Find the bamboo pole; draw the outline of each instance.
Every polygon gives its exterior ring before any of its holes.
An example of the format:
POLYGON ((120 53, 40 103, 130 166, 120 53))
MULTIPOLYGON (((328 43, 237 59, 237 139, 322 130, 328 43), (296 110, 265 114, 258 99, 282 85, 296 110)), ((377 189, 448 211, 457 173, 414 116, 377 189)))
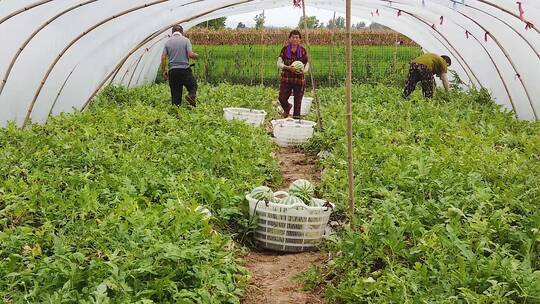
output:
MULTIPOLYGON (((97 87, 84 104, 81 109, 81 111, 84 111, 101 88, 110 80, 114 79, 118 73, 120 69, 125 63, 130 56, 140 48, 147 42, 166 31, 170 27, 166 27, 155 32, 148 36, 138 45, 127 54, 118 64, 111 72, 97 87)), ((214 11, 205 12, 187 19, 177 21, 177 23, 186 22, 190 21, 196 18, 204 15, 214 11)), ((481 84, 473 71, 471 70, 472 75, 471 77, 465 67, 470 68, 464 61, 464 68, 467 74, 472 81, 472 76, 481 84)), ((458 51, 454 49, 453 51, 447 46, 441 40, 436 37, 436 38, 451 54, 454 50, 461 58, 461 56, 458 51)), ((254 0, 246 0, 241 2, 245 3, 251 2, 254 0)), ((414 15, 410 14, 411 16, 416 18, 420 21, 423 21, 414 15)), ((430 25, 424 22, 427 26, 431 26, 430 25)), ((444 35, 441 37, 445 39, 444 35)), ((225 7, 231 6, 230 4, 225 7)))
POLYGON ((139 57, 136 63, 129 80, 127 85, 128 89, 130 87, 134 76, 141 61, 143 57, 142 55, 141 57, 139 57))
MULTIPOLYGON (((520 16, 511 11, 510 11, 505 8, 485 0, 477 0, 477 1, 486 5, 491 6, 504 12, 516 18, 521 20, 520 16)), ((464 5, 468 7, 473 7, 469 5, 464 3, 458 2, 460 5, 464 5)), ((531 28, 536 31, 538 33, 540 33, 540 29, 539 29, 536 27, 531 28)), ((455 0, 452 0, 450 1, 455 2, 455 0)))
MULTIPOLYGON (((483 87, 479 79, 474 72, 463 58, 460 53, 441 32, 434 28, 433 30, 438 34, 445 40, 448 45, 449 46, 445 46, 451 54, 454 51, 457 56, 458 61, 471 81, 473 76, 479 84, 483 87), (464 68, 467 66, 468 70, 464 68), (469 70, 472 76, 469 74, 469 70), (461 62, 458 60, 461 59, 461 62)), ((516 108, 508 87, 505 81, 499 68, 495 62, 491 55, 483 43, 473 35, 471 35, 479 44, 484 50, 492 62, 496 70, 508 96, 511 105, 514 112, 516 112, 516 108)), ((405 10, 400 10, 405 14, 410 16, 416 19, 427 26, 431 26, 428 22, 414 14, 405 10)), ((536 113, 529 95, 527 90, 521 79, 519 79, 524 88, 535 117, 537 120, 537 113, 536 113)), ((471 18, 460 12, 461 15, 477 24, 481 28, 487 32, 488 31, 471 18)), ((515 72, 519 75, 519 73, 513 63, 507 55, 506 57, 513 68, 515 72)), ((506 55, 505 49, 494 39, 497 45, 501 50, 506 55)), ((388 7, 391 9, 398 11, 398 8, 388 7)), ((387 2, 391 3, 391 0, 380 0, 387 2)), ((466 28, 458 24, 461 28, 465 30, 466 28)), ((436 37, 435 37, 438 41, 442 43, 442 41, 436 37)), ((492 39, 494 38, 490 33, 489 35, 492 39)), ((509 13, 517 17, 517 15, 509 13)), ((483 2, 482 0, 478 1, 483 2)))
MULTIPOLYGON (((479 79, 474 72, 463 58, 461 54, 440 31, 435 28, 434 30, 449 46, 444 45, 443 41, 438 38, 439 37, 434 36, 452 55, 458 59, 458 63, 460 64, 471 81, 474 77, 481 87, 483 87, 479 79), (468 71, 473 75, 471 76, 468 71)), ((496 64, 493 58, 483 43, 473 35, 471 35, 484 50, 491 61, 498 74, 501 81, 506 92, 513 110, 516 112, 516 108, 514 102, 510 93, 509 88, 505 81, 499 68, 496 64)), ((410 16, 415 19, 422 23, 427 27, 432 27, 429 23, 424 20, 416 15, 405 10, 401 10, 404 14, 410 16)), ((397 8, 392 8, 397 11, 397 8)), ((466 29, 465 28, 461 26, 462 29, 466 29)))
POLYGON ((333 85, 334 75, 334 65, 335 45, 335 40, 336 20, 336 13, 334 10, 333 19, 333 28, 329 29, 331 30, 331 42, 329 55, 329 59, 328 80, 329 85, 331 86, 333 85))
MULTIPOLYGON (((448 45, 447 48, 451 54, 453 50, 457 56, 458 61, 471 81, 473 76, 482 88, 483 87, 479 79, 474 72, 463 58, 460 53, 440 31, 435 28, 433 30, 438 34, 445 40, 448 45), (469 74, 468 69, 472 75, 472 78, 469 74), (468 70, 464 68, 467 66, 468 70), (461 62, 458 60, 461 59, 461 62)), ((499 68, 495 62, 493 58, 487 49, 482 42, 473 35, 471 35, 479 44, 483 48, 487 55, 490 59, 497 72, 509 99, 509 101, 514 112, 517 113, 515 105, 511 95, 509 91, 509 88, 505 81, 499 68)), ((405 10, 400 10, 405 14, 410 16, 414 18, 427 26, 431 26, 428 22, 414 14, 405 10)), ((536 119, 537 115, 535 111, 531 100, 527 90, 521 79, 520 81, 524 88, 535 117, 536 119)), ((481 28, 487 32, 487 30, 477 23, 471 18, 460 12, 461 15, 477 24, 481 28)), ((506 57, 516 73, 519 74, 516 68, 513 63, 508 56, 506 57)), ((505 49, 494 39, 497 45, 501 50, 506 55, 505 49)), ((390 7, 389 9, 397 10, 399 9, 390 7)), ((458 24, 461 28, 465 30, 466 28, 458 24)), ((435 37, 438 41, 442 43, 442 41, 436 37, 435 37)), ((383 1, 390 2, 390 0, 380 0, 383 1)), ((492 39, 493 39, 493 35, 489 34, 492 39)))
POLYGON ((39 87, 35 93, 30 105, 25 116, 22 127, 24 129, 29 122, 31 115, 37 100, 46 82, 53 70, 57 63, 61 60, 63 56, 72 46, 89 33, 104 24, 110 21, 128 14, 153 6, 170 1, 171 0, 156 0, 156 1, 134 7, 126 10, 118 14, 109 17, 95 24, 79 35, 74 39, 61 51, 47 70, 45 75, 41 81, 39 87))
MULTIPOLYGON (((495 7, 502 10, 507 13, 512 15, 517 18, 518 16, 515 14, 507 10, 502 9, 502 8, 495 6, 493 7, 495 7)), ((28 8, 23 9, 25 10, 21 10, 21 13, 23 11, 27 11, 30 9, 28 8)), ((44 2, 40 2, 43 3, 50 2, 48 1, 42 1, 44 2)), ((538 33, 538 29, 534 28, 532 29, 536 30, 538 33)), ((2 19, 2 22, 6 20, 7 19, 2 19)), ((484 1, 479 1, 482 2, 484 3, 484 1)), ((20 12, 17 12, 17 14, 20 13, 20 12)), ((249 2, 251 1, 246 1, 249 2)), ((10 17, 12 17, 11 15, 10 17)))
MULTIPOLYGON (((75 38, 59 53, 54 61, 49 67, 38 88, 27 111, 22 127, 24 128, 29 123, 30 117, 36 102, 46 82, 56 65, 67 51, 76 43, 81 39, 94 30, 104 24, 115 19, 129 14, 141 10, 167 2, 171 1, 173 0, 155 0, 155 1, 134 7, 131 8, 109 17, 93 25, 75 38)), ((232 4, 228 4, 216 9, 209 11, 211 12, 245 3, 253 2, 255 0, 242 0, 232 4)), ((203 12, 202 14, 198 14, 186 20, 191 20, 203 16, 208 13, 203 12)), ((185 6, 189 4, 183 4, 179 6, 185 6)))
POLYGON ((47 21, 40 26, 24 41, 22 45, 18 48, 16 53, 10 62, 6 71, 0 84, 0 96, 13 68, 20 55, 26 47, 37 34, 46 27, 54 21, 66 14, 76 9, 95 2, 99 0, 89 0, 78 4, 60 12, 53 17, 48 19, 47 21))
MULTIPOLYGON (((515 75, 520 75, 520 74, 515 64, 511 58, 510 55, 500 42, 498 41, 496 37, 491 34, 484 26, 472 18, 460 12, 463 17, 468 19, 474 23, 489 35, 490 38, 496 43, 499 48, 503 53, 514 71, 515 75)), ((528 101, 533 113, 535 120, 539 120, 539 116, 535 109, 534 104, 528 90, 521 77, 517 77, 521 84, 526 94, 528 101)), ((516 111, 515 107, 513 111, 516 111)), ((495 67, 497 65, 494 63, 495 67)))
POLYGON ((116 75, 118 72, 128 59, 130 57, 138 50, 143 47, 147 43, 158 36, 162 34, 169 29, 173 24, 177 24, 194 20, 198 18, 222 9, 226 9, 235 5, 253 2, 255 0, 243 0, 239 2, 234 4, 228 4, 208 11, 202 12, 198 14, 185 19, 178 20, 177 22, 170 25, 164 27, 157 31, 156 31, 149 35, 144 39, 136 46, 129 52, 123 58, 117 65, 103 80, 96 88, 83 105, 80 111, 84 111, 88 107, 92 100, 101 89, 111 78, 111 76, 116 75))
POLYGON ((397 72, 397 59, 398 41, 398 37, 397 33, 394 33, 394 43, 393 58, 393 62, 392 73, 395 75, 397 72))
MULTIPOLYGON (((260 65, 261 81, 261 86, 265 85, 264 84, 264 82, 265 60, 264 55, 265 57, 265 50, 264 31, 264 26, 261 30, 261 61, 260 65)), ((264 9, 262 13, 263 15, 263 21, 265 17, 265 12, 264 9)))
MULTIPOLYGON (((312 85, 312 89, 314 96, 315 105, 317 116, 317 126, 320 132, 323 130, 323 125, 320 110, 320 103, 317 92, 317 89, 314 77, 314 65, 312 60, 310 60, 311 71, 309 71, 312 85)), ((305 0, 302 0, 302 5, 304 24, 305 33, 306 41, 306 46, 310 57, 311 56, 309 40, 309 33, 307 25, 307 21, 306 8, 305 0)))
POLYGON ((209 57, 208 49, 207 47, 210 40, 209 38, 209 34, 208 30, 209 26, 209 20, 207 20, 206 23, 206 36, 207 40, 205 44, 204 45, 204 54, 205 52, 204 61, 204 78, 206 82, 209 82, 209 75, 208 77, 209 71, 209 61, 208 63, 209 57))
POLYGON ((207 42, 204 46, 204 51, 205 55, 204 60, 204 78, 206 82, 208 82, 210 81, 209 72, 209 54, 207 44, 207 42))
MULTIPOLYGON (((113 74, 116 75, 121 67, 130 56, 143 45, 138 45, 121 60, 115 69, 114 68, 111 72, 97 88, 86 101, 81 110, 82 111, 87 108, 90 103, 92 99, 103 86, 111 77, 113 74)), ((470 79, 473 77, 481 84, 473 71, 472 71, 465 61, 462 65, 470 79), (472 77, 465 68, 466 66, 472 74, 472 77)), ((155 32, 144 39, 141 43, 144 43, 164 32, 169 27, 167 27, 155 32)), ((443 41, 436 37, 437 40, 451 53, 456 52, 460 59, 462 57, 456 49, 451 50, 451 45, 449 46, 444 45, 443 41)), ((209 12, 203 13, 188 19, 178 21, 178 23, 182 22, 186 22, 202 15, 209 12)), ((409 13, 410 16, 417 19, 425 24, 430 27, 426 22, 412 14, 409 13)), ((448 42, 445 37, 436 30, 435 30, 440 36, 448 42)), ((252 0, 246 0, 245 3, 254 1, 252 0)))
POLYGON ((54 0, 43 0, 45 1, 40 1, 35 3, 28 6, 26 6, 0 19, 0 24, 1 24, 13 17, 14 17, 20 14, 28 11, 41 5, 46 4, 53 1, 54 0))
POLYGON ((347 37, 346 54, 346 64, 347 68, 346 75, 347 73, 346 82, 346 105, 347 131, 348 153, 348 187, 349 185, 348 193, 349 213, 351 229, 355 230, 354 219, 355 210, 354 197, 354 185, 353 162, 352 128, 352 51, 351 14, 351 0, 346 0, 346 33, 347 37))

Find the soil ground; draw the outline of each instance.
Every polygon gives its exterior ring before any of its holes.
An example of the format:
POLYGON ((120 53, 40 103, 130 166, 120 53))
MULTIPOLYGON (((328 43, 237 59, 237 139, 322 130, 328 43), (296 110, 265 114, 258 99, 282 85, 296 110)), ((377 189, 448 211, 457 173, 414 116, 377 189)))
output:
MULTIPOLYGON (((291 254, 268 251, 251 251, 246 258, 246 264, 252 275, 245 297, 242 301, 243 304, 316 304, 325 303, 323 291, 312 292, 303 290, 302 283, 293 277, 306 271, 313 265, 322 264, 325 258, 320 252, 312 252, 291 254)), ((316 171, 314 159, 304 154, 302 150, 291 148, 278 148, 276 156, 279 161, 280 167, 284 177, 284 183, 280 190, 286 190, 292 181, 303 178, 315 183, 320 181, 320 173, 316 171)))

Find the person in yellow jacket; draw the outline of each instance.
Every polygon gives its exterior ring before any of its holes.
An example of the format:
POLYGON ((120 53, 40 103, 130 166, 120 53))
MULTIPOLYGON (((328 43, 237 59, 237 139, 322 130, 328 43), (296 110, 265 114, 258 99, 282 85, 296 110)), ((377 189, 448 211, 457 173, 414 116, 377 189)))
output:
POLYGON ((408 77, 405 88, 402 95, 405 99, 414 91, 418 82, 421 82, 422 89, 424 97, 432 99, 435 85, 434 79, 434 75, 437 75, 441 80, 446 91, 449 91, 449 85, 447 73, 448 73, 448 68, 451 64, 451 60, 448 56, 444 55, 439 56, 439 55, 431 53, 426 53, 414 59, 410 64, 408 77))

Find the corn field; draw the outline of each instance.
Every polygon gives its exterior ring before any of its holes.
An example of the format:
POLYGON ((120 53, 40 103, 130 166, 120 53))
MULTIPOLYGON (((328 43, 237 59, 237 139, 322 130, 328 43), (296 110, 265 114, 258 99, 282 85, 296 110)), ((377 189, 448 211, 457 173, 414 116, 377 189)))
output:
MULTIPOLYGON (((249 29, 219 29, 195 28, 190 30, 185 34, 193 43, 203 45, 256 45, 260 44, 267 45, 280 45, 286 43, 290 29, 267 29, 263 30, 249 29)), ((405 36, 396 32, 387 30, 369 30, 354 30, 352 33, 352 43, 356 46, 385 46, 397 44, 409 46, 417 46, 412 40, 405 36)), ((346 34, 344 30, 338 29, 333 30, 327 29, 309 29, 309 41, 311 45, 330 45, 334 44, 341 45, 345 45, 346 34)), ((306 31, 301 31, 305 43, 306 31)))
MULTIPOLYGON (((201 56, 194 67, 197 78, 201 81, 213 83, 227 82, 231 83, 252 85, 259 84, 275 86, 279 85, 279 72, 276 66, 276 61, 282 46, 287 42, 288 30, 271 30, 259 31, 250 29, 242 30, 227 30, 196 29, 188 31, 188 35, 192 41, 195 51, 201 56)), ((402 85, 406 76, 409 62, 422 52, 420 47, 404 36, 391 32, 354 31, 353 77, 354 83, 382 83, 390 85, 402 85)), ((308 50, 316 84, 322 86, 340 86, 345 80, 345 60, 344 33, 340 31, 321 30, 310 30, 310 45, 303 44, 308 50)), ((163 81, 159 72, 157 82, 163 81)), ((308 82, 312 81, 308 76, 308 82)))

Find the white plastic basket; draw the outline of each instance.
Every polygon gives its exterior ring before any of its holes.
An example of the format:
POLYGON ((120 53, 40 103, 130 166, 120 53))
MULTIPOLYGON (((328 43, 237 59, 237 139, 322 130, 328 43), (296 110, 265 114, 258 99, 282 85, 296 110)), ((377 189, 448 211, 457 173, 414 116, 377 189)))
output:
POLYGON ((311 121, 288 118, 286 119, 280 119, 271 121, 273 128, 273 133, 277 144, 282 147, 285 147, 297 145, 301 145, 309 141, 309 139, 313 136, 314 130, 316 123, 311 121))
MULTIPOLYGON (((254 200, 249 194, 245 196, 249 202, 250 216, 257 216, 258 224, 254 236, 255 241, 262 247, 268 249, 287 252, 301 252, 315 250, 324 235, 327 224, 334 205, 330 203, 324 206, 328 202, 318 199, 314 199, 314 204, 321 207, 314 207, 303 204, 286 205, 270 202, 254 200)), ((275 196, 284 195, 288 195, 286 192, 280 191, 275 193, 275 196)))
POLYGON ((264 110, 259 110, 243 108, 224 108, 224 118, 229 121, 235 119, 239 120, 244 121, 255 126, 259 126, 263 123, 265 118, 267 114, 264 110))
MULTIPOLYGON (((313 100, 313 98, 311 97, 303 97, 301 107, 301 111, 300 115, 303 116, 305 116, 309 114, 313 100)), ((290 96, 288 102, 292 105, 294 105, 294 96, 290 96)), ((292 116, 292 112, 290 113, 292 116)), ((291 110, 292 111, 292 107, 291 110)))

